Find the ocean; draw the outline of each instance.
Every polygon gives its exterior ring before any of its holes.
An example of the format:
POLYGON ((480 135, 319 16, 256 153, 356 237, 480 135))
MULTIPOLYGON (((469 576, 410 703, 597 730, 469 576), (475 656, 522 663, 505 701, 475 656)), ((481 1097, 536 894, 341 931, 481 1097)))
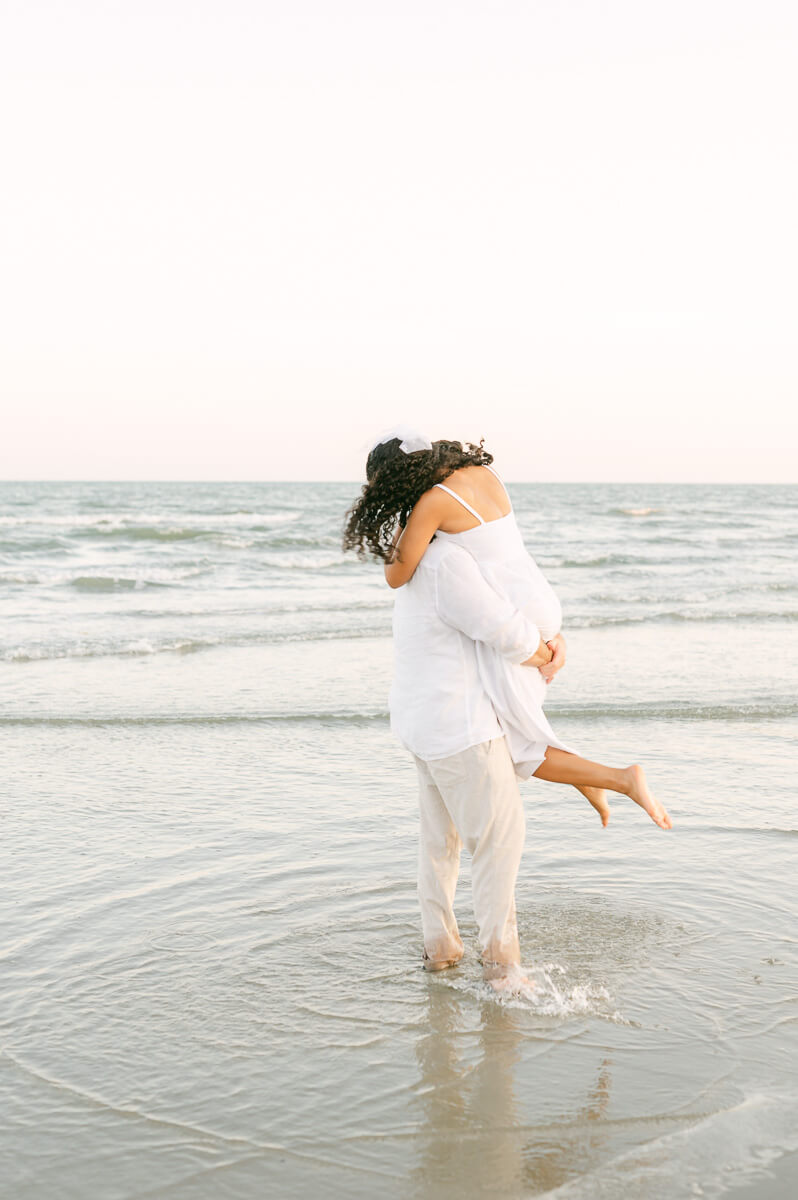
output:
POLYGON ((550 688, 547 712, 557 733, 588 757, 619 766, 642 761, 675 826, 666 834, 624 797, 613 797, 608 829, 576 791, 532 780, 522 785, 528 829, 517 893, 520 942, 534 997, 500 998, 481 979, 465 854, 456 906, 467 957, 453 972, 424 974, 416 893, 416 784, 412 761, 388 730, 392 597, 379 566, 341 552, 341 527, 357 483, 0 483, 0 718, 3 810, 0 975, 0 1196, 15 1200, 241 1200, 273 1198, 554 1197, 563 1200, 795 1195, 798 1176, 798 838, 794 778, 798 724, 798 486, 509 484, 525 541, 562 600, 569 662, 550 688))

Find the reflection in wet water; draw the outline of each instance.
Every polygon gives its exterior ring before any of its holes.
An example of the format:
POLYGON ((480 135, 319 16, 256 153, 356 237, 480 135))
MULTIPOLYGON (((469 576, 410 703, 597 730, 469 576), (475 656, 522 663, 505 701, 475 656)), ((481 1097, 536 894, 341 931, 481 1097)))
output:
POLYGON ((522 1053, 530 1040, 530 1013, 486 999, 480 1008, 478 1028, 469 1033, 463 998, 454 989, 431 980, 427 990, 427 1031, 415 1045, 420 1075, 413 1102, 422 1123, 417 1167, 413 1171, 414 1194, 421 1199, 429 1196, 431 1185, 440 1196, 537 1194, 555 1188, 578 1173, 582 1161, 594 1162, 606 1138, 600 1121, 609 1106, 611 1077, 609 1058, 603 1058, 581 1104, 572 1109, 568 1118, 541 1125, 527 1125, 518 1097, 518 1072, 535 1066, 536 1057, 522 1053))

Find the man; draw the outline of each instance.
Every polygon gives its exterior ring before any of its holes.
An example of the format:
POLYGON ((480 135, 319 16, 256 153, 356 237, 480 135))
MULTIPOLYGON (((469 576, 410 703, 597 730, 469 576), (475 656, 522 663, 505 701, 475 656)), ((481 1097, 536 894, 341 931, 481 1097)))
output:
POLYGON ((445 539, 432 541, 410 581, 397 591, 394 615, 395 672, 390 701, 392 730, 415 758, 419 780, 420 833, 418 887, 422 918, 425 969, 438 970, 457 964, 464 952, 453 909, 461 847, 472 855, 472 889, 484 976, 498 988, 509 986, 520 959, 514 892, 525 836, 525 819, 517 779, 499 720, 479 679, 475 642, 488 643, 511 662, 534 668, 550 663, 546 673, 552 674, 564 664, 564 641, 560 636, 548 645, 541 640, 538 628, 487 583, 469 552, 445 539))

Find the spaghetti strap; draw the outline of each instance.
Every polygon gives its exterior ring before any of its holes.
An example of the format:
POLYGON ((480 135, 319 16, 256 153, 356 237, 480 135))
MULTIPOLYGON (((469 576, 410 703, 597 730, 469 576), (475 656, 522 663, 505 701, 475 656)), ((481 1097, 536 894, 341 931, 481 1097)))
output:
POLYGON ((484 466, 494 475, 501 485, 510 504, 510 510, 513 511, 512 501, 511 501, 508 493, 503 481, 496 470, 489 464, 485 463, 484 466))
POLYGON ((443 484, 439 483, 432 486, 441 488, 460 503, 464 507, 479 521, 480 525, 484 525, 486 523, 477 511, 454 491, 443 484))

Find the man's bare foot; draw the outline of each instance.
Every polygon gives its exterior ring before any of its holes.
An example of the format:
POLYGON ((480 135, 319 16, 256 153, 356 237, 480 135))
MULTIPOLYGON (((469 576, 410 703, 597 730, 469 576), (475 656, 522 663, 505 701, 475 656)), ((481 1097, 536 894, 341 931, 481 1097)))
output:
POLYGON ((641 766, 635 764, 625 769, 624 773, 628 782, 628 791, 625 793, 646 811, 653 821, 662 828, 668 830, 672 828, 672 821, 664 806, 652 795, 648 787, 644 771, 641 766))
POLYGON ((536 985, 523 973, 519 965, 509 965, 501 973, 485 979, 497 994, 506 996, 531 993, 536 985))
POLYGON ((497 993, 501 995, 511 995, 520 993, 525 989, 532 989, 534 985, 531 982, 526 976, 519 976, 518 978, 506 976, 502 978, 489 981, 492 989, 497 993))
POLYGON ((444 951, 439 944, 434 958, 429 955, 427 949, 424 948, 422 961, 424 969, 429 972, 435 972, 447 969, 458 965, 463 956, 463 949, 450 947, 444 951))
POLYGON ((587 786, 581 786, 577 788, 586 798, 599 815, 603 828, 608 825, 610 817, 610 809, 606 797, 606 790, 602 788, 587 786))

